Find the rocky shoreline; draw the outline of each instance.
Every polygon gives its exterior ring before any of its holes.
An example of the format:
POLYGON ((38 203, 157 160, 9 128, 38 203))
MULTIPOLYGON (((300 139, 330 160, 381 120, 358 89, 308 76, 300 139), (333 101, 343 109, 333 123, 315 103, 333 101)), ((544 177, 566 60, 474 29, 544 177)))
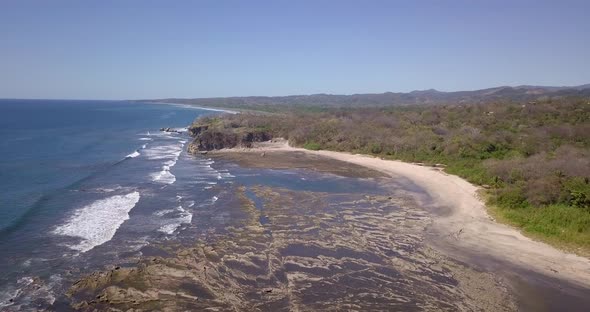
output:
POLYGON ((147 311, 151 310, 172 311, 199 310, 228 311, 266 311, 368 310, 493 311, 515 311, 516 304, 509 287, 494 275, 474 270, 441 254, 427 245, 422 237, 424 230, 432 221, 427 213, 412 203, 412 198, 400 192, 387 195, 331 194, 321 192, 295 191, 282 188, 263 186, 248 187, 236 186, 232 191, 235 195, 225 205, 234 222, 229 223, 223 232, 213 233, 206 241, 198 240, 190 247, 159 246, 171 256, 144 258, 135 267, 125 268, 115 267, 106 271, 92 274, 76 282, 68 292, 75 310, 147 311))
POLYGON ((273 137, 271 133, 267 131, 258 129, 250 129, 235 131, 219 129, 210 124, 194 124, 188 128, 189 134, 194 137, 193 141, 188 144, 188 152, 192 154, 197 154, 201 152, 215 150, 240 147, 247 148, 252 147, 253 143, 258 142, 270 141, 273 137))

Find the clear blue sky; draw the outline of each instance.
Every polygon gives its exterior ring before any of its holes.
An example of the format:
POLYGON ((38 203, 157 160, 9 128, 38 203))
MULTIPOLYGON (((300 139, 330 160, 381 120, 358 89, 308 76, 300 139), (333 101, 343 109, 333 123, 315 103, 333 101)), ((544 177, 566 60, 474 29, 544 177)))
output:
POLYGON ((134 99, 139 98, 238 96, 245 95, 280 95, 322 93, 350 94, 435 88, 448 91, 476 89, 504 85, 574 85, 590 83, 590 1, 321 1, 46 1, 0 0, 0 98, 134 99))

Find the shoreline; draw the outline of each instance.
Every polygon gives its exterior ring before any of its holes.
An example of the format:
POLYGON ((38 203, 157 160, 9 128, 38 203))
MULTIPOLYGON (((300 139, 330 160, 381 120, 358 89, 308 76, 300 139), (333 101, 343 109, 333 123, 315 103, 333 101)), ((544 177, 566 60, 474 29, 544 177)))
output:
POLYGON ((138 103, 165 105, 167 105, 178 106, 187 108, 204 110, 211 111, 227 113, 232 114, 236 114, 240 113, 239 111, 220 108, 210 108, 194 105, 183 103, 179 103, 159 102, 143 102, 139 101, 138 103))
POLYGON ((435 205, 423 203, 431 210, 445 210, 435 220, 429 229, 436 242, 436 246, 459 260, 465 261, 478 259, 479 265, 499 269, 507 262, 520 268, 540 274, 552 279, 563 280, 582 287, 590 287, 590 260, 581 256, 569 253, 527 237, 513 227, 496 222, 488 213, 485 205, 478 194, 480 188, 457 176, 448 174, 438 168, 429 167, 395 160, 386 160, 366 155, 321 150, 315 151, 289 146, 285 140, 274 140, 276 141, 259 143, 251 148, 224 149, 209 152, 213 154, 234 153, 258 153, 277 152, 301 152, 310 155, 321 156, 348 163, 358 165, 384 173, 390 176, 402 176, 422 188, 432 199, 435 205))

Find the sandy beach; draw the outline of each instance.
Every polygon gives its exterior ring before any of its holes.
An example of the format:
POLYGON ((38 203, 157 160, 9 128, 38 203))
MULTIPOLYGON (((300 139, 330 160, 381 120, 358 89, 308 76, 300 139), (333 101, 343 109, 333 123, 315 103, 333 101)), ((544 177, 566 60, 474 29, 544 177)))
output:
POLYGON ((436 240, 437 247, 460 260, 466 261, 477 259, 478 263, 488 268, 500 269, 506 262, 524 270, 538 273, 548 277, 566 281, 584 288, 590 287, 590 260, 586 258, 562 251, 541 242, 535 241, 523 235, 515 228, 495 222, 486 211, 485 205, 478 195, 479 188, 457 176, 447 174, 437 168, 390 160, 385 160, 365 155, 328 151, 313 151, 289 146, 285 140, 273 140, 273 142, 258 143, 254 148, 222 150, 213 153, 252 153, 259 157, 274 152, 294 152, 325 157, 375 170, 394 177, 404 177, 423 189, 433 200, 429 203, 421 203, 441 212, 428 230, 433 237, 444 238, 436 240))

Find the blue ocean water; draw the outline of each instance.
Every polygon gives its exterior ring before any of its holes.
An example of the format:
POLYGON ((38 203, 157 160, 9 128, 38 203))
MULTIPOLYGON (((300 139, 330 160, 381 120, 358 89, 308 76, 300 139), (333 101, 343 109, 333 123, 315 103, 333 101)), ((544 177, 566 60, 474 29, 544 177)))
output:
POLYGON ((2 154, 0 161, 0 185, 2 192, 0 199, 0 231, 5 231, 26 221, 27 214, 45 197, 95 173, 103 171, 124 159, 129 154, 142 146, 142 141, 138 141, 138 134, 157 131, 158 127, 185 127, 197 116, 206 112, 193 109, 163 105, 150 105, 127 102, 31 100, 0 100, 0 150, 2 154))
MULTIPOLYGON (((51 276, 56 271, 47 268, 64 266, 65 259, 81 254, 89 254, 85 259, 92 259, 92 253, 104 253, 114 249, 109 244, 117 232, 126 232, 120 227, 124 223, 139 223, 139 227, 129 227, 134 235, 122 236, 128 239, 119 243, 128 246, 134 245, 131 239, 141 246, 142 230, 165 234, 170 234, 183 223, 189 222, 192 215, 184 209, 192 203, 182 203, 177 190, 173 190, 175 164, 183 157, 194 162, 207 160, 195 160, 181 154, 189 138, 186 134, 159 132, 160 127, 186 127, 198 116, 215 112, 182 106, 115 101, 10 100, 0 100, 0 263, 0 292, 7 287, 3 295, 12 295, 10 289, 16 280, 20 284, 29 282, 23 276, 51 276), (148 207, 164 207, 161 218, 142 220, 141 215, 151 215, 151 210, 132 209, 142 204, 148 207), (154 196, 158 192, 170 192, 165 196, 154 196), (103 246, 108 249, 94 251, 103 246)), ((217 172, 207 173, 204 166, 201 177, 217 178, 217 172)), ((212 195, 196 192, 195 197, 212 195)), ((192 166, 195 176, 200 167, 192 166)), ((76 257, 86 264, 84 257, 76 257)), ((21 285, 12 289, 16 292, 21 285)))

